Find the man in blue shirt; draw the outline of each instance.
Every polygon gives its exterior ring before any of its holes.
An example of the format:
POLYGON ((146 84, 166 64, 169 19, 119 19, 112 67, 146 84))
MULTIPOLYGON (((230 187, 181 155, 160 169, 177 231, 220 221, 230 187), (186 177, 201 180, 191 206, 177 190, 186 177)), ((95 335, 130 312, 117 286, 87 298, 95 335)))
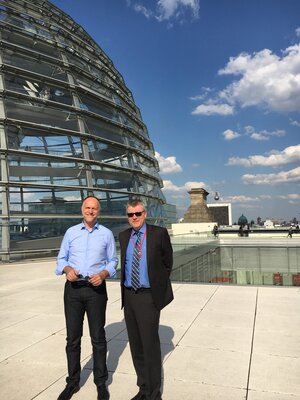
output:
POLYGON ((169 235, 167 229, 146 223, 147 212, 144 203, 138 199, 128 202, 127 209, 127 215, 130 228, 120 233, 119 237, 121 253, 121 280, 122 302, 132 358, 137 376, 137 384, 140 391, 130 400, 161 400, 161 354, 159 334, 159 327, 160 311, 173 300, 173 294, 169 276, 171 272, 173 263, 173 253, 169 235))
POLYGON ((107 299, 106 278, 115 276, 118 259, 116 255, 115 241, 112 232, 97 222, 100 212, 100 202, 96 197, 90 196, 83 201, 82 208, 83 222, 72 227, 67 230, 63 239, 57 260, 56 275, 66 274, 64 297, 64 304, 67 333, 67 342, 66 349, 68 368, 67 384, 57 400, 68 400, 80 389, 79 385, 81 368, 80 361, 80 354, 84 315, 86 311, 93 350, 93 364, 94 382, 97 386, 98 400, 109 400, 109 393, 106 386, 108 375, 106 362, 107 346, 104 327, 107 299))

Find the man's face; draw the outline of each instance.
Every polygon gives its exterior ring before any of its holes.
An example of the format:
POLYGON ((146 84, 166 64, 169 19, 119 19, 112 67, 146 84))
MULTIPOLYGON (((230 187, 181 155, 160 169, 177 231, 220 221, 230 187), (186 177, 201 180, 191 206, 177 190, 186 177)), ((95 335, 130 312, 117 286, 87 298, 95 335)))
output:
POLYGON ((128 221, 130 225, 131 225, 133 229, 138 230, 142 227, 146 219, 147 215, 147 213, 142 205, 138 205, 134 207, 129 206, 127 209, 128 221), (139 216, 134 213, 141 213, 141 215, 139 216))
POLYGON ((82 212, 83 218, 85 223, 90 226, 94 226, 96 224, 98 216, 100 215, 100 208, 98 200, 94 198, 89 198, 84 201, 84 202, 82 206, 82 212))

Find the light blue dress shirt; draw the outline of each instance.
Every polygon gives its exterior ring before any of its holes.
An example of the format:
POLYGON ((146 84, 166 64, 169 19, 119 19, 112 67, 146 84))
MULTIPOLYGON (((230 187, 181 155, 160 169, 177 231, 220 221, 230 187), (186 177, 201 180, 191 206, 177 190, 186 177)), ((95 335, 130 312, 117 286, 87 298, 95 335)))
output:
MULTIPOLYGON (((150 284, 149 280, 147 264, 147 248, 146 227, 146 223, 140 228, 139 232, 141 233, 141 239, 142 249, 141 247, 142 255, 140 261, 140 286, 146 288, 150 288, 150 284)), ((127 249, 126 253, 125 268, 125 276, 124 285, 127 287, 131 287, 131 268, 133 256, 134 246, 137 240, 136 232, 132 228, 132 232, 129 240, 127 249)))
POLYGON ((76 270, 83 276, 91 276, 100 272, 105 269, 109 272, 110 277, 114 277, 116 274, 116 268, 118 263, 118 259, 116 253, 115 241, 112 232, 97 222, 91 231, 87 230, 83 222, 71 227, 65 233, 57 259, 57 264, 55 273, 59 275, 63 274, 63 270, 66 266, 70 266, 76 270))

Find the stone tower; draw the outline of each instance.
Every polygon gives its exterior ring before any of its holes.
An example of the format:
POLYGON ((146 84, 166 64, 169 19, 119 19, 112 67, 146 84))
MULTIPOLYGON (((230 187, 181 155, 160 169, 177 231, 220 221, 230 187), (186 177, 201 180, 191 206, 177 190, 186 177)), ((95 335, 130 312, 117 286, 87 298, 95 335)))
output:
POLYGON ((192 188, 188 193, 190 194, 191 204, 184 216, 183 223, 196 223, 209 222, 213 222, 213 218, 209 209, 206 204, 206 200, 208 193, 205 189, 201 188, 192 188))

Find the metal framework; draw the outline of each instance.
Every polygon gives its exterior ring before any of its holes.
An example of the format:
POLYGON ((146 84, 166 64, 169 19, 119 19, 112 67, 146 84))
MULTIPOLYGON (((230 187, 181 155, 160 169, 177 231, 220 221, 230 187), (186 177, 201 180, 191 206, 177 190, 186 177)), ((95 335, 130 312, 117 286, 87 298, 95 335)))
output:
POLYGON ((7 259, 22 250, 42 252, 57 247, 65 230, 80 219, 80 204, 85 196, 92 193, 101 200, 102 221, 116 233, 126 226, 125 205, 129 199, 138 197, 146 201, 149 219, 158 224, 163 224, 165 199, 161 191, 162 184, 152 142, 137 106, 121 75, 115 68, 112 62, 80 25, 47 0, 0 0, 0 67, 0 154, 1 228, 2 259, 7 259))

